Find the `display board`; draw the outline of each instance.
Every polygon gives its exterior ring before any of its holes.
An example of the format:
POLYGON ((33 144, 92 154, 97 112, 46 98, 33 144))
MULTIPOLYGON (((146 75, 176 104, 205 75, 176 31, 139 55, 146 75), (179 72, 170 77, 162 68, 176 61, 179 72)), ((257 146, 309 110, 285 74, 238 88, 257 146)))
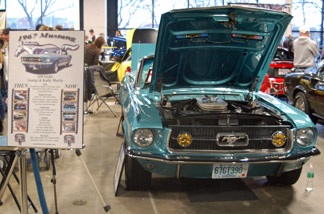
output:
POLYGON ((8 146, 39 148, 82 148, 83 142, 83 102, 84 58, 84 31, 11 31, 9 43, 9 71, 8 94, 8 146))

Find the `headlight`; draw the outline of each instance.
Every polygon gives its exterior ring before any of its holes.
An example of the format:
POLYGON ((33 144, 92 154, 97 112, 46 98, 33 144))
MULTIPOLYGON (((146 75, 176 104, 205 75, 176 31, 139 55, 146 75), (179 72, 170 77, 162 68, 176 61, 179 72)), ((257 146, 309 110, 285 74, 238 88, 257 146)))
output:
POLYGON ((314 133, 312 129, 311 128, 307 128, 305 129, 301 129, 297 130, 296 137, 297 142, 301 145, 303 146, 307 146, 311 144, 313 142, 314 138, 314 133))
POLYGON ((148 129, 138 129, 134 131, 133 138, 134 143, 139 147, 145 148, 146 147, 150 146, 153 142, 154 138, 154 134, 153 134, 152 130, 148 129))
MULTIPOLYGON (((50 58, 46 58, 46 62, 49 63, 51 61, 50 58)), ((41 60, 41 59, 40 58, 40 60, 41 60)))

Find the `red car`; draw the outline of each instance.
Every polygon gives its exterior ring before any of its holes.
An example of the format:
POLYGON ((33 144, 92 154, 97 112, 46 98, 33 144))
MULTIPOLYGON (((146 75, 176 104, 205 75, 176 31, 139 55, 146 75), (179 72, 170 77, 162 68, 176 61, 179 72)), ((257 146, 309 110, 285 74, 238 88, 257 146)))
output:
POLYGON ((283 88, 284 78, 285 74, 289 72, 293 66, 293 59, 290 55, 287 49, 282 47, 278 47, 277 51, 274 58, 271 63, 269 69, 265 78, 264 79, 261 87, 260 90, 269 94, 277 95, 284 95, 283 88))

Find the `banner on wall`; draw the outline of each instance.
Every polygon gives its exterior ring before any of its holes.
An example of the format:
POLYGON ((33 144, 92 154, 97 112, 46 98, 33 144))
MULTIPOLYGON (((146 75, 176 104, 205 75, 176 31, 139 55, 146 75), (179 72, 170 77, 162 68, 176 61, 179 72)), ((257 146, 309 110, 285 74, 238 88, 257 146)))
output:
POLYGON ((33 148, 82 148, 83 142, 83 88, 84 54, 84 31, 11 31, 9 41, 9 72, 8 95, 8 146, 26 147, 33 148))

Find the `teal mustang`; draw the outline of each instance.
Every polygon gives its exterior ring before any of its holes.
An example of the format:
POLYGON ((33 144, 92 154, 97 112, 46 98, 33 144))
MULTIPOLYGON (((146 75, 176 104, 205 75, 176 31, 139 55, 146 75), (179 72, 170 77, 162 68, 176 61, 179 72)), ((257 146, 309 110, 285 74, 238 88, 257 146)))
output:
MULTIPOLYGON (((280 185, 291 185, 298 181, 303 165, 312 157, 321 153, 315 146, 317 135, 317 129, 308 116, 299 110, 259 90, 268 68, 292 16, 284 12, 233 6, 198 8, 171 11, 162 15, 154 56, 147 56, 141 59, 136 70, 124 78, 120 91, 124 137, 124 145, 122 151, 125 156, 126 185, 128 190, 140 190, 149 188, 153 173, 179 178, 241 178, 265 176, 270 183, 280 185)), ((139 51, 133 51, 134 55, 139 51)))

